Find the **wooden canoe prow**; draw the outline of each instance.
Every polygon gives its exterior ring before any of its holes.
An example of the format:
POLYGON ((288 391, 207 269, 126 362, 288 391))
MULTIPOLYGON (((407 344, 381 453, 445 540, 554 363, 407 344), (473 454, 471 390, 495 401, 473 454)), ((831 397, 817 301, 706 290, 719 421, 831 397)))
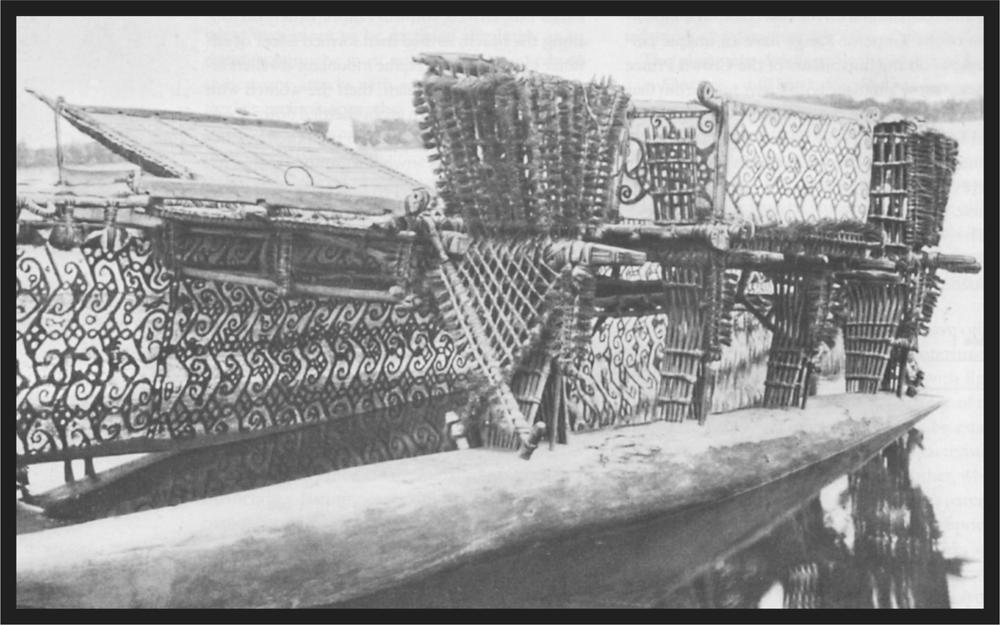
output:
POLYGON ((738 495, 887 435, 898 435, 943 404, 938 397, 852 394, 814 397, 806 409, 750 409, 712 416, 705 425, 663 422, 571 436, 570 445, 537 452, 528 463, 502 452, 475 449, 374 464, 166 508, 17 536, 17 605, 59 608, 308 607, 350 600, 499 552, 589 528, 609 527, 738 495))

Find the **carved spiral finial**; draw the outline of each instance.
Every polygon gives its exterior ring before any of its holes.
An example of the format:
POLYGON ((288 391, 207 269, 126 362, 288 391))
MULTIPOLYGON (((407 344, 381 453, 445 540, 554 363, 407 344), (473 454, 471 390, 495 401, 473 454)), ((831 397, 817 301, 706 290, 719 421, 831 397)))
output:
POLYGON ((709 81, 704 81, 699 84, 697 91, 698 100, 704 105, 709 108, 716 110, 721 109, 721 102, 718 96, 718 93, 713 85, 709 81))
POLYGON ((431 204, 432 197, 428 190, 424 188, 416 188, 404 199, 404 211, 406 215, 416 215, 428 209, 431 204))
POLYGON ((876 107, 867 107, 861 113, 861 118, 862 122, 870 126, 873 126, 881 120, 882 116, 881 111, 876 107))

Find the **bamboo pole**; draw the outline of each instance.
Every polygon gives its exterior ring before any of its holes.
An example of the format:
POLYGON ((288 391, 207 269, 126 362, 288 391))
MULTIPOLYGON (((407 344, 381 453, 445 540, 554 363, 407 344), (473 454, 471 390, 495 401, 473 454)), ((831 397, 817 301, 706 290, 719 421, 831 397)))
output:
POLYGON ((64 100, 60 95, 57 99, 53 108, 54 114, 55 141, 56 143, 56 161, 58 173, 58 185, 63 186, 65 182, 63 167, 64 158, 61 139, 60 128, 60 121, 64 100))

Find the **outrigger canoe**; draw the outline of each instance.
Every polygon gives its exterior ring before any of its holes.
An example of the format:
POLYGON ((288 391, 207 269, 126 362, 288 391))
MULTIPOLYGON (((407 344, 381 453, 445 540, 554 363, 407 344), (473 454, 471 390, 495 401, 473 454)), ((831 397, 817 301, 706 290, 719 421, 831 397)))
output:
MULTIPOLYGON (((749 409, 716 415, 704 424, 662 422, 577 435, 573 445, 535 456, 529 463, 495 450, 476 448, 368 465, 176 506, 17 535, 17 604, 23 606, 62 608, 287 608, 358 602, 374 593, 382 607, 413 600, 413 592, 392 589, 437 573, 437 591, 419 602, 428 608, 449 605, 541 605, 546 587, 528 583, 553 569, 543 556, 520 560, 525 568, 507 572, 521 577, 514 585, 518 592, 503 600, 489 594, 490 582, 452 571, 491 571, 486 563, 567 537, 719 504, 818 467, 826 467, 830 479, 862 463, 943 404, 938 397, 848 394, 813 397, 808 413, 794 408, 749 409)), ((780 506, 752 512, 738 531, 743 542, 789 510, 780 506)), ((685 533, 697 554, 733 542, 688 529, 685 533)), ((810 480, 815 493, 826 484, 810 480)), ((586 576, 564 571, 576 581, 586 576)))

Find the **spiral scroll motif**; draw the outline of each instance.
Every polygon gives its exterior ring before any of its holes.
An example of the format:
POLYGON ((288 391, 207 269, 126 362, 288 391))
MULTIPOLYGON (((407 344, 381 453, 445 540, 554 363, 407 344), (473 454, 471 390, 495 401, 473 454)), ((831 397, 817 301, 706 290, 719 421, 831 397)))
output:
MULTIPOLYGON (((149 240, 134 236, 113 249, 100 244, 65 252, 46 246, 17 246, 17 451, 22 457, 127 440, 180 439, 291 426, 400 405, 452 393, 460 386, 470 365, 437 321, 437 311, 430 302, 404 312, 386 304, 284 297, 263 288, 221 282, 172 278, 153 254, 149 240)), ((225 237, 209 237, 182 243, 181 252, 197 261, 241 268, 260 256, 261 250, 225 237)))
POLYGON ((725 105, 729 131, 726 179, 726 211, 757 223, 782 222, 811 222, 828 219, 864 221, 867 214, 867 197, 871 171, 872 128, 868 114, 853 119, 845 117, 827 117, 774 108, 768 108, 729 100, 725 105))

